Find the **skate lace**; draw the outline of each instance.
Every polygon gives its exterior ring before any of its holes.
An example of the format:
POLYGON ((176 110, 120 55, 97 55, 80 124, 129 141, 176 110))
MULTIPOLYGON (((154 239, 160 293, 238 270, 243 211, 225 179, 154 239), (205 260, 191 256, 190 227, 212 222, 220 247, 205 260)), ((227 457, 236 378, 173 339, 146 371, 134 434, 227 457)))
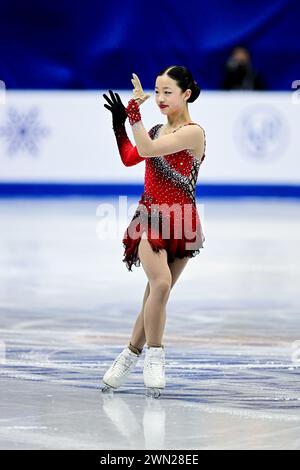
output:
POLYGON ((162 358, 155 356, 150 356, 149 359, 148 366, 154 374, 160 374, 160 372, 164 370, 164 363, 163 358, 162 358))
POLYGON ((135 361, 135 358, 130 356, 119 356, 121 357, 117 358, 113 364, 112 369, 118 373, 121 374, 127 371, 135 361))

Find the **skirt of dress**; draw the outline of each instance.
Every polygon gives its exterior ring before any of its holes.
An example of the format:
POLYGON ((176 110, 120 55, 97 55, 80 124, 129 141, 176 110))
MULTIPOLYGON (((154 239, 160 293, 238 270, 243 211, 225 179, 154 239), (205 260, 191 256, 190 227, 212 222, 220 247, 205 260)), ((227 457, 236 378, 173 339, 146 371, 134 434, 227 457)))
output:
POLYGON ((176 258, 193 257, 200 253, 200 249, 204 248, 203 243, 205 240, 196 206, 191 204, 183 210, 183 206, 177 205, 177 210, 168 210, 168 207, 153 207, 140 203, 129 225, 126 230, 122 241, 124 249, 123 261, 129 271, 132 271, 132 266, 140 267, 140 259, 138 253, 139 243, 142 237, 143 232, 146 232, 148 240, 154 252, 158 252, 162 249, 166 249, 167 255, 168 263, 172 263, 176 258))

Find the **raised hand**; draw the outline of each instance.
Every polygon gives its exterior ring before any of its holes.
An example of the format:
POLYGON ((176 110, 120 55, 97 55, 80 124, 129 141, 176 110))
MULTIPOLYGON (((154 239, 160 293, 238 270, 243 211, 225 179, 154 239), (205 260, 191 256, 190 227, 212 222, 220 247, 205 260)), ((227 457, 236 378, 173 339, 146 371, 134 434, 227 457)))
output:
POLYGON ((137 75, 133 73, 132 75, 133 77, 131 80, 132 83, 134 87, 133 92, 133 97, 137 102, 139 106, 147 100, 151 95, 149 94, 145 94, 140 81, 137 75))
POLYGON ((127 114, 124 106, 118 93, 115 93, 111 90, 109 90, 110 95, 110 99, 106 94, 103 94, 103 96, 109 104, 110 105, 104 104, 104 105, 112 114, 113 125, 122 124, 124 124, 127 118, 127 114))

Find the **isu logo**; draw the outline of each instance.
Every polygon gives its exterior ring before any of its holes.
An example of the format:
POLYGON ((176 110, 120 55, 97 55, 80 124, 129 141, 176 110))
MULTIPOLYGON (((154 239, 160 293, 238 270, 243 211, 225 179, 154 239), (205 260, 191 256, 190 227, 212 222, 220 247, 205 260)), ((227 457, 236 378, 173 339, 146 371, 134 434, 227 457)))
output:
POLYGON ((249 108, 241 114, 234 126, 236 143, 241 154, 255 159, 258 161, 268 161, 280 158, 286 149, 288 142, 288 131, 285 117, 277 109, 270 105, 256 105, 249 108))

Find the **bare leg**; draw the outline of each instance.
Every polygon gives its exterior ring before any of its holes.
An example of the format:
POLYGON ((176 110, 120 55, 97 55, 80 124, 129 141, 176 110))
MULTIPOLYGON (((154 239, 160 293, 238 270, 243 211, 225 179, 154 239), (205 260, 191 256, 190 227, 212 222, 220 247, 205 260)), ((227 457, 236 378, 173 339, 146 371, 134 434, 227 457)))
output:
MULTIPOLYGON (((150 285, 148 281, 145 289, 142 308, 136 320, 133 330, 130 343, 139 349, 142 349, 146 342, 146 339, 144 327, 144 308, 145 304, 150 292, 150 285)), ((168 264, 171 272, 172 278, 171 289, 172 289, 187 264, 189 257, 186 257, 182 259, 176 258, 173 262, 168 264)))
POLYGON ((150 286, 150 292, 144 307, 144 326, 147 345, 156 346, 162 345, 161 344, 166 318, 166 306, 171 288, 172 276, 167 261, 167 252, 163 249, 158 252, 154 252, 147 238, 142 238, 139 245, 139 256, 144 270, 148 278, 150 286))
MULTIPOLYGON (((150 291, 150 284, 148 280, 145 291, 144 295, 142 308, 136 320, 133 330, 130 343, 141 350, 146 342, 146 338, 144 324, 144 315, 145 305, 149 295, 150 291)), ((171 281, 171 289, 172 289, 190 258, 186 257, 182 259, 176 258, 173 262, 168 264, 169 269, 171 273, 172 280, 171 281)), ((166 313, 164 309, 164 325, 165 323, 165 317, 166 313)), ((155 252, 153 256, 157 255, 155 252)), ((148 247, 152 250, 151 246, 148 247)))
POLYGON ((141 350, 146 342, 146 339, 144 327, 144 310, 145 304, 150 292, 150 285, 148 280, 146 287, 143 300, 143 304, 141 310, 141 311, 138 316, 135 323, 130 341, 133 346, 141 350))
POLYGON ((190 258, 188 257, 186 257, 182 259, 176 258, 173 263, 169 263, 169 267, 172 275, 172 283, 171 288, 172 288, 178 279, 180 275, 184 269, 187 264, 187 263, 190 258))

